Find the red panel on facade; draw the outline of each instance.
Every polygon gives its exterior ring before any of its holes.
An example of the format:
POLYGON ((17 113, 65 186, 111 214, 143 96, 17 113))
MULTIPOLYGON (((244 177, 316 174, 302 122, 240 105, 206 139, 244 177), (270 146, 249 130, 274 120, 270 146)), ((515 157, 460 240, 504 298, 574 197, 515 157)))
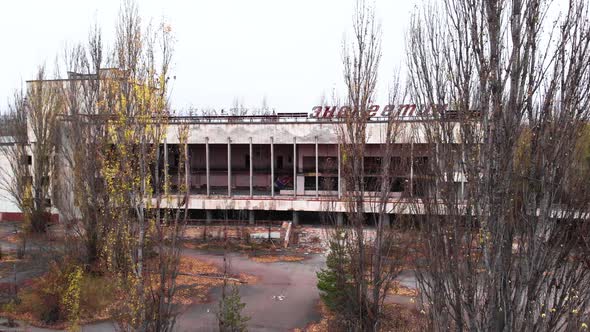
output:
POLYGON ((0 221, 22 221, 23 219, 23 214, 19 212, 2 212, 4 213, 0 213, 0 221))
MULTIPOLYGON (((14 222, 19 221, 23 221, 23 213, 19 212, 0 212, 0 221, 14 222)), ((58 223, 59 221, 59 215, 57 214, 51 214, 50 217, 50 223, 58 223)))

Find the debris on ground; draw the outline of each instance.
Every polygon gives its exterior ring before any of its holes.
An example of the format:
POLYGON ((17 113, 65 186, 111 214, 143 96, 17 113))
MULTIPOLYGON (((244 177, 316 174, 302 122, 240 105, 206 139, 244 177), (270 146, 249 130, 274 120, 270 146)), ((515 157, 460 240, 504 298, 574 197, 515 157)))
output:
POLYGON ((310 254, 322 254, 327 253, 329 248, 328 240, 328 235, 326 229, 321 227, 300 226, 294 229, 294 235, 296 239, 293 246, 297 252, 309 255, 310 254))

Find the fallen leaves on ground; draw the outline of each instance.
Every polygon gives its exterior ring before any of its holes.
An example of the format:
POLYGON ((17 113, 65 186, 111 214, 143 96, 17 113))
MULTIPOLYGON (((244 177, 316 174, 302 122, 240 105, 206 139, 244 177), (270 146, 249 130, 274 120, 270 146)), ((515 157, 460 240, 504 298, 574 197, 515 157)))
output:
POLYGON ((310 324, 302 329, 295 329, 294 332, 322 332, 329 331, 329 322, 335 319, 335 314, 331 313, 322 301, 319 301, 318 307, 318 311, 320 312, 322 318, 319 322, 315 322, 310 324))
MULTIPOLYGON (((211 288, 218 287, 223 285, 223 273, 220 268, 213 264, 190 257, 181 257, 179 270, 180 274, 177 278, 176 283, 178 288, 175 299, 175 303, 188 305, 198 303, 203 303, 207 301, 207 296, 211 288)), ((254 276, 241 273, 237 276, 233 275, 228 276, 228 283, 232 284, 237 282, 231 279, 237 279, 242 283, 252 284, 257 282, 258 278, 254 276)))
POLYGON ((258 282, 259 281, 259 277, 243 273, 239 273, 241 274, 238 274, 237 279, 238 279, 244 283, 250 284, 254 284, 258 282))
POLYGON ((22 238, 20 234, 18 234, 14 233, 16 234, 11 234, 4 237, 1 239, 9 243, 14 244, 19 244, 22 242, 22 238))
POLYGON ((193 258, 185 257, 181 257, 180 261, 179 272, 182 273, 178 276, 176 281, 177 289, 175 300, 176 303, 188 305, 189 304, 206 302, 208 293, 211 288, 219 286, 223 284, 223 280, 221 279, 208 278, 203 276, 183 275, 184 274, 220 274, 220 270, 215 265, 193 258))
MULTIPOLYGON (((207 302, 209 291, 214 287, 223 285, 223 274, 220 268, 211 263, 190 257, 180 257, 179 274, 176 280, 177 290, 174 300, 174 304, 185 305, 207 302)), ((84 324, 111 319, 119 306, 118 301, 125 301, 126 295, 115 288, 113 293, 106 297, 109 301, 97 311, 89 311, 80 319, 79 324, 84 324)), ((22 310, 25 308, 2 306, 0 310, 0 314, 5 317, 11 317, 18 320, 25 321, 35 326, 58 329, 64 329, 70 327, 70 322, 63 321, 47 324, 40 320, 38 316, 33 314, 32 310, 22 310)), ((36 278, 19 284, 20 295, 31 294, 28 298, 35 299, 34 287, 39 288, 37 284, 43 280, 36 278)), ((89 286, 95 285, 93 291, 100 291, 106 288, 105 283, 115 283, 114 279, 108 280, 114 276, 101 276, 82 284, 89 286)), ((229 275, 228 285, 238 282, 251 284, 258 281, 257 277, 245 274, 229 275)), ((0 284, 0 289, 5 285, 7 293, 13 290, 11 283, 0 284)), ((153 287, 157 287, 158 274, 152 274, 150 280, 154 282, 153 287)), ((39 303, 34 308, 38 308, 43 304, 39 303)), ((83 305, 81 310, 88 310, 83 305)), ((86 294, 87 288, 84 288, 86 294)))
MULTIPOLYGON (((427 330, 426 322, 423 318, 421 313, 415 308, 397 304, 386 304, 383 308, 383 313, 384 317, 382 321, 382 325, 380 331, 419 332, 427 330)), ((302 329, 295 329, 294 332, 315 332, 336 331, 340 330, 334 326, 337 318, 335 314, 334 314, 320 301, 318 309, 322 317, 319 322, 312 323, 302 329)))
POLYGON ((249 260, 250 259, 256 262, 263 263, 285 262, 298 262, 304 260, 304 257, 299 256, 285 255, 262 255, 258 256, 249 256, 249 260))
POLYGON ((389 290, 389 294, 402 296, 413 297, 417 297, 418 293, 418 290, 414 288, 407 287, 402 285, 397 281, 393 281, 393 282, 390 289, 389 290))
POLYGON ((414 307, 409 307, 405 305, 397 304, 386 304, 383 309, 383 312, 386 318, 383 322, 381 330, 386 331, 413 332, 419 332, 428 330, 427 327, 426 320, 420 312, 414 307))
POLYGON ((196 241, 187 241, 183 243, 183 246, 188 249, 199 250, 227 250, 233 252, 239 251, 240 252, 249 252, 263 250, 272 250, 277 248, 276 244, 271 241, 252 241, 248 243, 243 241, 233 239, 226 241, 218 240, 196 241))

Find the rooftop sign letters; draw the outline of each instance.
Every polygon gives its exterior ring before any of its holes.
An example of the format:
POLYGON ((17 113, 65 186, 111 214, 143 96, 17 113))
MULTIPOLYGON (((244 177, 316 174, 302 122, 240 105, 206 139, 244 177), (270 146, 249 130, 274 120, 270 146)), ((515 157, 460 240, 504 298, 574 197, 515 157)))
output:
MULTIPOLYGON (((366 112, 368 118, 379 117, 416 117, 416 116, 428 114, 433 107, 427 107, 423 109, 414 104, 405 104, 401 105, 386 105, 382 107, 379 105, 373 105, 369 106, 366 112)), ((344 117, 351 112, 359 112, 355 108, 354 110, 349 106, 315 106, 309 114, 309 118, 327 119, 344 117)), ((444 112, 446 109, 446 105, 437 107, 438 112, 444 112)))

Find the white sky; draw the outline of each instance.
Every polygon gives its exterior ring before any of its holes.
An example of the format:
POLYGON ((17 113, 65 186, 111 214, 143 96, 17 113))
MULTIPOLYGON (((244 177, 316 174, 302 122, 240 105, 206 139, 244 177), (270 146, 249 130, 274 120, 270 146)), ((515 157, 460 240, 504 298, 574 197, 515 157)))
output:
MULTIPOLYGON (((171 24, 176 40, 175 51, 171 76, 177 75, 171 97, 173 109, 212 107, 218 109, 231 107, 236 97, 249 107, 259 107, 265 96, 269 105, 279 112, 309 112, 320 100, 322 95, 331 96, 333 88, 342 91, 341 45, 345 34, 351 27, 354 0, 217 0, 203 1, 168 0, 164 1, 140 0, 139 7, 143 18, 157 23, 163 19, 171 24)), ((4 108, 14 90, 33 77, 37 66, 44 63, 53 64, 57 56, 62 55, 67 46, 86 41, 90 25, 96 21, 102 28, 106 43, 110 44, 120 4, 119 0, 86 1, 78 0, 0 0, 0 42, 4 51, 0 54, 0 110, 4 108)), ((386 103, 387 91, 395 68, 403 64, 404 35, 415 0, 396 1, 376 0, 377 16, 382 25, 383 41, 383 55, 380 71, 378 101, 386 103)))

